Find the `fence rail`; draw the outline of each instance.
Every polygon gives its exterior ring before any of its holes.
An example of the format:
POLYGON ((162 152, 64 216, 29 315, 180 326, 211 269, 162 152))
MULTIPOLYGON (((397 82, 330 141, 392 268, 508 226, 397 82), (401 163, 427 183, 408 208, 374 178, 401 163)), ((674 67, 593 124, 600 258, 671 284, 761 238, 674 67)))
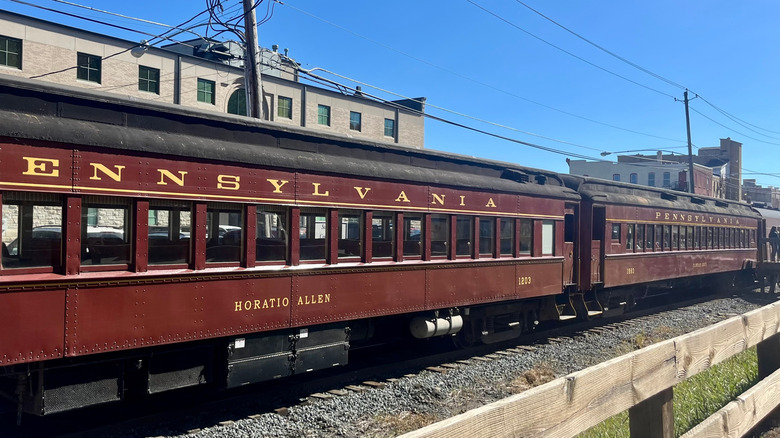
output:
POLYGON ((425 438, 464 436, 471 438, 520 437, 572 437, 623 411, 629 411, 631 437, 674 437, 672 402, 673 386, 753 346, 758 346, 759 377, 762 381, 686 434, 685 438, 742 436, 780 404, 780 327, 780 303, 774 303, 682 336, 659 343, 557 379, 546 384, 406 434, 402 438, 425 438))

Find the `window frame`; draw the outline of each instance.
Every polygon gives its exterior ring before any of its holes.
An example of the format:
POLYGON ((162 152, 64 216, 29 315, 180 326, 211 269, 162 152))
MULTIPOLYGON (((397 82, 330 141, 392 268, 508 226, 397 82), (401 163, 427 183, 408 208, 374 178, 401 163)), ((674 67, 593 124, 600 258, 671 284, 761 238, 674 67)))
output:
POLYGON ((160 94, 160 71, 159 69, 142 65, 139 65, 138 82, 139 80, 138 87, 139 91, 151 93, 158 95, 160 94), (149 77, 149 73, 156 75, 153 79, 149 77), (149 89, 152 84, 154 89, 149 89), (144 73, 146 73, 146 77, 144 77, 144 73), (146 88, 143 88, 145 84, 146 88))
POLYGON ((22 70, 23 54, 23 40, 11 37, 0 35, 0 66, 22 70), (12 52, 10 46, 11 42, 18 44, 18 52, 12 52), (11 64, 9 60, 13 54, 18 58, 18 62, 15 64, 11 64))
POLYGON ((293 113, 293 100, 291 97, 283 96, 277 96, 277 117, 287 119, 292 121, 293 113))
POLYGON ((354 111, 350 111, 350 116, 349 129, 353 131, 362 132, 362 113, 354 111))
POLYGON ((393 119, 385 118, 384 121, 384 136, 387 137, 395 138, 395 120, 393 119), (388 123, 389 121, 389 125, 388 127, 388 123))
POLYGON ((77 52, 77 80, 102 84, 102 57, 82 52, 77 52), (97 66, 93 65, 95 62, 97 66))
POLYGON ((244 116, 248 116, 247 107, 247 99, 246 88, 240 87, 234 90, 231 94, 228 99, 226 111, 229 114, 244 116))
POLYGON ((197 101, 205 104, 215 105, 216 84, 215 81, 203 78, 197 78, 197 88, 196 92, 197 96, 197 101), (206 90, 206 86, 210 86, 212 90, 206 90), (210 100, 204 100, 209 97, 210 95, 210 100))
POLYGON ((318 104, 317 119, 318 125, 325 126, 331 126, 331 107, 327 105, 318 104))

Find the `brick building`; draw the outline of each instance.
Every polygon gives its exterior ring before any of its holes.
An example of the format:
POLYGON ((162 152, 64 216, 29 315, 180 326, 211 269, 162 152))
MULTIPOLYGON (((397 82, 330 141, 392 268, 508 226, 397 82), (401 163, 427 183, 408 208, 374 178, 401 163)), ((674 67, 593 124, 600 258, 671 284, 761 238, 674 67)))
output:
MULTIPOLYGON (((225 113, 246 114, 244 83, 243 50, 237 43, 198 39, 165 46, 144 48, 137 42, 133 42, 0 10, 0 73, 34 79, 148 100, 225 113)), ((360 93, 334 91, 300 82, 296 62, 275 50, 262 50, 262 70, 264 119, 274 123, 299 126, 332 134, 417 148, 424 146, 424 98, 388 103, 368 98, 360 93)))

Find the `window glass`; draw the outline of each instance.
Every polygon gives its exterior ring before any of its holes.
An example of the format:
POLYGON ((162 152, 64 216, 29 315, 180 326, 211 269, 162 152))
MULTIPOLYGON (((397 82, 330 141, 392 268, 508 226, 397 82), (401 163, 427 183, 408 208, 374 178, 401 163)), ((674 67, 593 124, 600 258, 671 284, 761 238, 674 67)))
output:
POLYGON ((688 226, 687 228, 686 241, 686 247, 689 251, 690 250, 694 249, 694 227, 692 226, 688 226))
POLYGON ((300 214, 299 226, 300 248, 300 260, 323 260, 326 258, 327 242, 327 211, 324 209, 314 209, 310 210, 302 210, 300 214))
POLYGON ((292 98, 282 96, 278 96, 278 101, 277 116, 280 118, 292 119, 292 98))
POLYGON ((422 240, 423 232, 422 225, 423 223, 421 215, 415 214, 404 214, 403 241, 403 255, 406 257, 422 256, 422 240))
POLYGON ((706 227, 707 237, 707 248, 710 249, 714 248, 714 243, 713 228, 711 227, 706 227))
POLYGON ((530 254, 532 246, 532 239, 533 233, 532 220, 528 219, 520 219, 520 231, 519 242, 520 246, 519 250, 520 254, 530 254))
POLYGON ((148 261, 149 265, 166 264, 184 264, 190 262, 191 222, 191 210, 190 205, 173 203, 159 203, 151 202, 149 210, 148 235, 148 261))
POLYGON ((350 113, 350 130, 359 131, 361 131, 362 127, 362 117, 361 113, 352 111, 350 113))
POLYGON ((218 203, 209 203, 207 207, 206 262, 240 262, 243 245, 244 225, 241 207, 237 205, 218 203))
POLYGON ((131 249, 130 231, 129 200, 109 197, 87 196, 83 198, 82 219, 82 248, 81 261, 82 265, 128 264, 130 260, 131 249))
POLYGON ((394 217, 392 213, 374 212, 372 220, 372 258, 379 258, 392 257, 394 245, 394 217))
POLYGON ((612 224, 611 239, 614 240, 620 241, 621 235, 621 225, 619 224, 612 224))
POLYGON ((645 225, 639 223, 636 227, 636 249, 641 252, 644 248, 645 242, 645 225))
POLYGON ((650 172, 649 174, 648 172, 648 186, 654 187, 655 185, 655 174, 654 172, 650 172))
POLYGON ((34 195, 32 201, 30 195, 7 192, 3 194, 2 219, 2 263, 3 269, 38 267, 49 267, 56 268, 62 266, 62 233, 63 229, 62 202, 58 196, 47 194, 34 195))
POLYGON ((479 242, 480 250, 480 254, 485 255, 491 255, 494 253, 495 243, 495 218, 481 217, 479 220, 480 237, 479 242))
POLYGON ((669 188, 671 185, 670 172, 663 172, 663 187, 665 188, 669 188))
POLYGON ((138 85, 139 91, 143 91, 152 93, 159 94, 160 76, 160 70, 158 69, 139 65, 139 81, 138 85))
POLYGON ((215 82, 207 79, 197 78, 197 101, 207 103, 213 105, 215 102, 215 82))
POLYGON ((620 181, 621 179, 621 178, 620 174, 613 174, 613 181, 620 181))
POLYGON ((668 226, 664 226, 664 250, 671 250, 672 248, 671 241, 672 243, 672 226, 670 225, 666 225, 668 226))
POLYGON ((241 115, 245 116, 249 114, 247 114, 247 105, 246 92, 244 88, 239 88, 234 91, 231 95, 228 101, 227 110, 229 114, 241 115))
POLYGON ((288 209, 284 207, 268 206, 256 206, 256 261, 285 261, 287 257, 289 245, 288 222, 288 209))
POLYGON ((389 137, 395 137, 395 120, 393 119, 384 119, 384 136, 389 137))
POLYGON ((671 226, 671 233, 672 231, 671 238, 671 247, 674 251, 679 249, 679 228, 681 228, 677 225, 673 225, 675 226, 671 226))
POLYGON ((629 252, 633 252, 634 240, 634 235, 635 225, 633 224, 629 224, 627 225, 627 229, 626 250, 629 252))
POLYGON ((331 122, 331 110, 329 106, 323 105, 318 105, 318 124, 328 126, 330 126, 331 122))
POLYGON ((550 220, 543 220, 542 223, 542 255, 554 255, 554 221, 550 220))
POLYGON ((22 69, 22 41, 19 39, 1 36, 0 37, 0 65, 10 67, 14 67, 18 69, 22 69))
POLYGON ((638 174, 636 173, 631 173, 630 176, 630 183, 635 184, 639 183, 638 182, 638 174))
POLYGON ((500 255, 513 255, 513 243, 515 240, 515 223, 513 219, 505 218, 500 219, 500 255))
POLYGON ((82 53, 77 53, 77 79, 93 82, 100 84, 101 82, 101 67, 102 61, 101 57, 82 53))
POLYGON ((432 215, 431 220, 431 256, 447 256, 448 254, 450 231, 450 217, 447 215, 432 215))
POLYGON ((357 258, 361 257, 362 243, 362 215, 356 211, 339 211, 338 258, 357 258))
POLYGON ((682 250, 686 249, 687 241, 687 227, 685 226, 680 226, 679 233, 679 248, 682 250))
POLYGON ((663 239, 663 230, 664 226, 662 225, 655 225, 655 251, 661 251, 665 248, 662 247, 663 239))
POLYGON ((458 216, 456 222, 456 254, 459 256, 472 256, 473 228, 473 217, 465 216, 458 216))
POLYGON ((645 249, 648 251, 652 251, 656 248, 654 244, 655 240, 654 236, 655 226, 653 225, 647 225, 646 228, 645 245, 645 249))

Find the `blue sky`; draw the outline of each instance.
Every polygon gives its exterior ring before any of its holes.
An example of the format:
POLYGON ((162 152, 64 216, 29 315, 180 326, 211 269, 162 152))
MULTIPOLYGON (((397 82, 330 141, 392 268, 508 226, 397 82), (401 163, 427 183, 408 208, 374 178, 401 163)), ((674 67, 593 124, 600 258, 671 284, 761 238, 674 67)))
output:
MULTIPOLYGON (((743 178, 757 178, 758 184, 780 186, 780 25, 780 2, 768 0, 738 2, 719 0, 658 0, 651 2, 604 0, 579 1, 501 0, 397 0, 393 2, 342 0, 287 0, 273 4, 272 14, 259 28, 259 42, 266 48, 276 43, 305 68, 321 68, 341 75, 328 77, 352 87, 360 82, 364 91, 384 98, 427 97, 427 113, 488 132, 564 152, 554 153, 451 126, 434 120, 426 120, 426 147, 568 173, 565 158, 581 156, 600 158, 600 151, 659 149, 687 153, 684 107, 681 101, 685 87, 690 89, 693 148, 718 146, 720 137, 743 142, 743 178), (583 38, 620 57, 623 61, 586 42, 583 38)), ((206 8, 206 1, 136 1, 73 0, 82 5, 172 25, 180 24, 206 8)), ((0 0, 0 8, 135 41, 149 37, 49 12, 8 0, 0 0)), ((52 0, 25 0, 32 3, 159 35, 165 28, 78 8, 52 0)), ((265 0, 258 9, 258 21, 267 16, 271 0, 265 0)), ((226 10, 239 10, 241 0, 222 1, 226 10)), ((193 30, 205 35, 205 26, 193 30)))

